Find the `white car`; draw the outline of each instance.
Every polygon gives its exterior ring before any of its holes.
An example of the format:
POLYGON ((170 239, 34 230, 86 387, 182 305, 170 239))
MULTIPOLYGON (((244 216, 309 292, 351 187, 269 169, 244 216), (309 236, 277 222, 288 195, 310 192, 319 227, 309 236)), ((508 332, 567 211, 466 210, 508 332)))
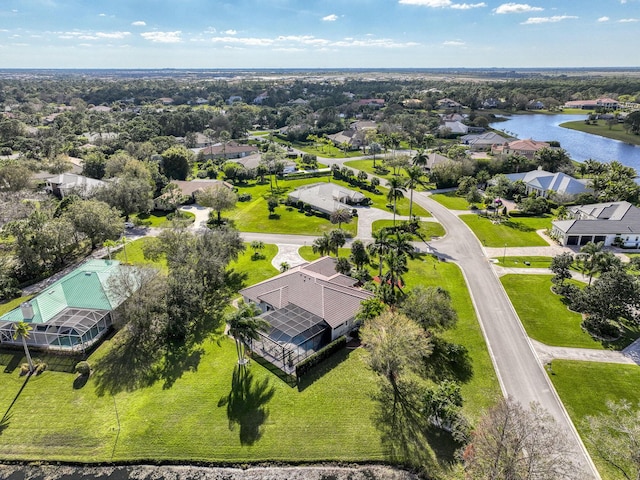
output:
POLYGON ((124 226, 126 229, 130 229, 135 227, 134 223, 132 222, 124 222, 124 226))

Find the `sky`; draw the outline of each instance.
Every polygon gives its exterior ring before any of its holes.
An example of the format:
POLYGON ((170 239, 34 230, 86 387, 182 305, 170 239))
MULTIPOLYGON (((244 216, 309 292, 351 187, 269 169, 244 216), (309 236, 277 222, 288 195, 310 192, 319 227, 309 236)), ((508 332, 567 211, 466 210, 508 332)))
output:
POLYGON ((640 67, 640 0, 532 0, 528 3, 465 0, 199 0, 0 0, 0 68, 406 68, 483 67, 640 67))

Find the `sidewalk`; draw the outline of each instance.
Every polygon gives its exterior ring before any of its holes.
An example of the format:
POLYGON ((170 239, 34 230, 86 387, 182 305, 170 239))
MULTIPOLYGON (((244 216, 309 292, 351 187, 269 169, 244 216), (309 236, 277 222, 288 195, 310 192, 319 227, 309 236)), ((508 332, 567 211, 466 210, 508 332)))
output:
POLYGON ((550 362, 554 359, 571 360, 594 362, 624 364, 634 365, 636 364, 640 365, 640 356, 633 357, 633 353, 629 354, 626 350, 637 344, 637 350, 633 349, 636 354, 640 349, 640 342, 637 341, 629 347, 622 351, 601 350, 578 348, 550 346, 532 339, 530 340, 542 364, 544 365, 550 362))

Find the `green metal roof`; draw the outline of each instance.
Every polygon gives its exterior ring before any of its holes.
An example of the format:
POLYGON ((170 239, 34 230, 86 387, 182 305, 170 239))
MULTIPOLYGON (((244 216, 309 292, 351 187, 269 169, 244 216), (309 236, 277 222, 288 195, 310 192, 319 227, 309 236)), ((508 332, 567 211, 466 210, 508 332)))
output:
MULTIPOLYGON (((94 310, 114 310, 124 299, 121 295, 117 295, 109 285, 110 279, 121 271, 120 262, 107 260, 89 260, 76 269, 48 287, 36 297, 30 300, 34 311, 34 317, 31 323, 46 323, 67 308, 78 308, 94 310)), ((20 308, 17 308, 0 317, 0 321, 18 322, 24 319, 20 308)))

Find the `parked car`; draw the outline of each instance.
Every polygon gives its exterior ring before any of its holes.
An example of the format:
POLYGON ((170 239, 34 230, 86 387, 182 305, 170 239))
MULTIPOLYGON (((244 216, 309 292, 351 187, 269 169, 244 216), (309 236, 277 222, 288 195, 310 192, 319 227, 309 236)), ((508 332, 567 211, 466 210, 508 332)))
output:
POLYGON ((128 222, 128 221, 124 223, 125 228, 128 229, 134 228, 135 226, 133 222, 128 222))

